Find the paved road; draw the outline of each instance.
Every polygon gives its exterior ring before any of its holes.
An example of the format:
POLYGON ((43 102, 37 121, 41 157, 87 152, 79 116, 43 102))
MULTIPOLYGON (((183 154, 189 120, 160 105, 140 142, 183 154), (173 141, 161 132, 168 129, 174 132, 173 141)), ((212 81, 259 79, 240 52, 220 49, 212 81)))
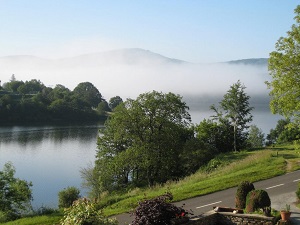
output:
MULTIPOLYGON (((277 210, 279 210, 285 207, 285 204, 290 204, 292 213, 292 221, 296 224, 300 224, 300 210, 295 206, 296 198, 295 193, 298 187, 298 183, 300 180, 300 170, 293 172, 266 180, 254 183, 255 189, 262 189, 267 191, 270 197, 271 201, 271 207, 277 210)), ((235 207, 235 203, 234 200, 237 187, 214 193, 174 203, 180 207, 185 204, 184 208, 187 210, 191 209, 195 215, 199 215, 208 211, 212 210, 214 206, 218 206, 235 207)), ((120 225, 128 224, 134 219, 128 214, 122 214, 117 216, 116 216, 118 220, 120 225)))

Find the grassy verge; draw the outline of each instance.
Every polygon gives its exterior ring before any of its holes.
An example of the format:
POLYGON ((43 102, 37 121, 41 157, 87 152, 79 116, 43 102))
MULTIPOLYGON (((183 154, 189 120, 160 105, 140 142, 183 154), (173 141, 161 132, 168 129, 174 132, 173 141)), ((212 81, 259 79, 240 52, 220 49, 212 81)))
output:
POLYGON ((202 170, 177 182, 169 182, 164 185, 160 185, 150 188, 140 189, 136 188, 123 195, 112 195, 105 197, 101 200, 101 204, 109 206, 104 207, 104 212, 107 216, 132 211, 137 205, 138 201, 142 200, 145 198, 151 198, 162 194, 169 190, 174 196, 174 201, 178 201, 186 199, 211 193, 217 191, 222 190, 236 186, 247 178, 249 181, 253 182, 270 178, 292 171, 300 169, 299 160, 299 153, 289 147, 291 146, 283 146, 277 148, 248 152, 232 153, 225 155, 218 156, 216 160, 220 162, 218 166, 214 171, 207 173, 205 169, 202 170))
MULTIPOLYGON (((181 180, 176 182, 169 182, 163 185, 158 185, 151 188, 136 188, 122 194, 107 194, 100 200, 99 204, 103 206, 104 214, 110 216, 130 211, 134 209, 139 201, 147 198, 151 198, 163 194, 168 191, 172 192, 174 197, 174 201, 178 201, 194 197, 237 186, 241 182, 245 180, 253 182, 270 178, 289 172, 300 169, 300 151, 293 150, 292 146, 279 146, 281 147, 246 152, 232 153, 221 155, 213 159, 213 163, 203 168, 196 173, 181 180)), ((26 218, 8 223, 4 223, 5 225, 20 224, 58 224, 62 216, 52 215, 54 216, 39 216, 31 218, 26 218)))
POLYGON ((59 222, 62 217, 61 215, 47 215, 42 216, 28 217, 13 221, 7 222, 8 223, 3 223, 3 225, 52 225, 59 224, 59 222))

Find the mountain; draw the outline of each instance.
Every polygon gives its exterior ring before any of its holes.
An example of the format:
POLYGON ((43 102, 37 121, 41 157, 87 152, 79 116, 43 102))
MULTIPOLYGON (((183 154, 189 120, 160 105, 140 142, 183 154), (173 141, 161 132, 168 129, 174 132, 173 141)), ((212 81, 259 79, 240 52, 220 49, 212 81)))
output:
MULTIPOLYGON (((22 55, 8 56, 0 57, 0 68, 8 64, 14 64, 14 66, 24 66, 28 65, 35 66, 33 65, 42 66, 65 66, 69 67, 86 66, 104 66, 116 64, 121 65, 163 65, 167 64, 172 65, 195 64, 189 62, 177 59, 167 57, 157 53, 151 52, 151 51, 138 48, 128 48, 126 49, 120 49, 102 52, 92 53, 71 57, 62 58, 53 60, 26 55, 22 55)), ((269 63, 267 58, 251 58, 249 59, 243 59, 227 61, 222 63, 233 65, 265 66, 269 63)))
POLYGON ((260 66, 267 66, 268 64, 268 58, 251 58, 249 59, 234 60, 230 61, 226 62, 226 63, 234 65, 243 65, 260 66))
POLYGON ((166 64, 164 63, 173 64, 182 64, 187 62, 180 60, 166 57, 157 53, 151 52, 151 51, 138 48, 129 48, 127 49, 121 49, 103 52, 86 54, 74 57, 62 59, 62 60, 67 62, 72 61, 79 61, 83 63, 89 63, 93 62, 98 65, 117 64, 126 64, 130 65, 139 64, 166 64))

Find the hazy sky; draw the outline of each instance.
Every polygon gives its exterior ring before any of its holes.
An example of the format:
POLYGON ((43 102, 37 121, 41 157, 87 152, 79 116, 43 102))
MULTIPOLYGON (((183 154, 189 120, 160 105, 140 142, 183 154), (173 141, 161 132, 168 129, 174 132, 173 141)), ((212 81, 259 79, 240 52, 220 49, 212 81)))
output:
POLYGON ((168 57, 194 62, 217 62, 238 59, 267 57, 274 48, 276 42, 280 36, 284 36, 294 22, 294 10, 300 1, 292 0, 171 0, 44 0, 0 0, 0 56, 15 55, 33 55, 42 57, 55 58, 122 48, 141 48, 161 54, 168 57))

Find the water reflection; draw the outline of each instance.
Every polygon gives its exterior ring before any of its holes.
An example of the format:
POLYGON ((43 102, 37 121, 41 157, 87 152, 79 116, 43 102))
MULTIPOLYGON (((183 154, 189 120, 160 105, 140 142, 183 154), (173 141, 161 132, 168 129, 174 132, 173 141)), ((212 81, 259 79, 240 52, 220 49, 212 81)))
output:
POLYGON ((64 141, 73 140, 77 140, 81 142, 89 142, 97 137, 99 129, 104 126, 100 124, 96 126, 65 126, 61 127, 57 126, 32 127, 10 127, 0 128, 0 142, 4 143, 8 143, 12 142, 17 143, 21 146, 26 146, 29 142, 31 146, 32 145, 36 145, 48 139, 55 143, 60 143, 64 141))
POLYGON ((97 147, 97 143, 98 130, 102 128, 102 124, 95 125, 41 126, 26 126, 0 127, 0 170, 6 162, 11 161, 16 168, 16 174, 19 178, 24 179, 33 183, 33 195, 34 199, 33 204, 36 208, 45 205, 52 207, 57 207, 57 193, 68 186, 74 186, 80 188, 83 196, 85 192, 81 187, 82 181, 80 175, 80 169, 85 167, 89 164, 94 162, 97 147))

